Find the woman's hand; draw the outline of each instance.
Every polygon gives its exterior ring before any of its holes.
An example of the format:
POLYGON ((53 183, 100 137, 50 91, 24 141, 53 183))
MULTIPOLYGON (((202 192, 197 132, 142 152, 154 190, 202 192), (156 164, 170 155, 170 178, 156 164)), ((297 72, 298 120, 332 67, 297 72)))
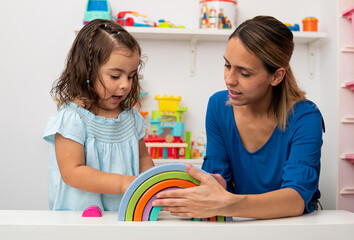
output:
POLYGON ((184 217, 206 218, 219 215, 223 216, 227 216, 226 210, 228 199, 231 194, 226 191, 226 181, 218 174, 213 175, 214 179, 210 176, 199 171, 190 164, 187 163, 186 170, 189 175, 200 181, 200 186, 185 189, 165 191, 156 195, 158 199, 153 202, 153 206, 164 206, 161 210, 169 211, 172 215, 184 217))

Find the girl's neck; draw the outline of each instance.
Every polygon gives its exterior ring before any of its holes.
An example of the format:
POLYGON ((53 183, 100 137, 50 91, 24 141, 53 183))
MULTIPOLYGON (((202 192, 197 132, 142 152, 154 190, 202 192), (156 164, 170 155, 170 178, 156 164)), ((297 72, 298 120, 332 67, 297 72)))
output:
POLYGON ((114 111, 110 110, 105 110, 107 109, 102 108, 95 106, 97 107, 93 107, 91 111, 90 109, 91 112, 98 116, 103 117, 107 119, 111 118, 113 119, 117 119, 120 113, 124 111, 119 107, 115 110, 114 111))

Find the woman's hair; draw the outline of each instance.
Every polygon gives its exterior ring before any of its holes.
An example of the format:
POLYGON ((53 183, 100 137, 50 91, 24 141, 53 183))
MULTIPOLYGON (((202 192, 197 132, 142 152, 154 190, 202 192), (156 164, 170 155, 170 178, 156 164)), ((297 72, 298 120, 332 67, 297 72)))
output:
POLYGON ((293 35, 289 28, 284 24, 275 18, 268 16, 257 16, 242 23, 232 34, 229 39, 236 37, 240 39, 246 48, 257 56, 262 62, 269 73, 275 73, 278 68, 285 68, 286 72, 283 80, 278 85, 273 87, 272 92, 272 97, 269 109, 269 113, 275 120, 280 129, 285 130, 287 126, 288 115, 291 114, 292 107, 295 102, 305 99, 305 92, 298 87, 296 80, 289 64, 294 48, 293 35))
MULTIPOLYGON (((136 50, 141 58, 141 50, 139 45, 135 38, 128 33, 123 27, 113 21, 96 19, 91 21, 80 30, 67 57, 66 66, 60 77, 55 81, 51 90, 51 94, 58 102, 58 108, 67 101, 71 101, 77 98, 82 100, 85 108, 90 110, 92 107, 97 106, 99 97, 94 88, 95 81, 99 80, 104 85, 99 74, 99 68, 107 62, 112 52, 116 48, 124 48, 130 50, 133 54, 136 50)), ((141 59, 138 71, 133 78, 132 88, 126 99, 119 104, 122 109, 134 107, 137 103, 140 107, 139 97, 141 88, 138 79, 138 74, 142 66, 141 59)))

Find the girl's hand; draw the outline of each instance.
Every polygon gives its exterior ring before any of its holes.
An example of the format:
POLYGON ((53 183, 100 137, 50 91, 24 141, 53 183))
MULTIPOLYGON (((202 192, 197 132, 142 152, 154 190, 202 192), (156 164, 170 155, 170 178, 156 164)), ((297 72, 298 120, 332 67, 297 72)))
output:
POLYGON ((210 176, 199 171, 190 164, 187 163, 186 170, 189 175, 200 181, 200 186, 185 189, 165 191, 158 194, 157 197, 158 199, 153 202, 153 206, 164 206, 161 210, 169 211, 172 215, 191 218, 191 217, 200 218, 206 218, 219 215, 223 216, 227 216, 226 209, 229 196, 231 195, 225 190, 226 184, 225 180, 218 174, 213 175, 214 179, 210 176))

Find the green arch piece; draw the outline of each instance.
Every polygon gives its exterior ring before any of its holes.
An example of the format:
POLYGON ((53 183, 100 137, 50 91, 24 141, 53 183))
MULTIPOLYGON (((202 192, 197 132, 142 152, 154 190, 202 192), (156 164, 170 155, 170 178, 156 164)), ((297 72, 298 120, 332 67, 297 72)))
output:
POLYGON ((163 206, 155 206, 157 207, 153 207, 150 213, 149 217, 149 221, 157 221, 157 218, 159 213, 163 206))
POLYGON ((151 177, 145 181, 140 185, 136 189, 134 193, 132 195, 127 206, 125 221, 133 221, 134 211, 138 201, 144 192, 152 186, 157 183, 168 179, 182 179, 187 180, 196 184, 196 185, 200 185, 200 182, 192 177, 186 172, 178 171, 166 171, 168 172, 163 172, 155 175, 151 177))

